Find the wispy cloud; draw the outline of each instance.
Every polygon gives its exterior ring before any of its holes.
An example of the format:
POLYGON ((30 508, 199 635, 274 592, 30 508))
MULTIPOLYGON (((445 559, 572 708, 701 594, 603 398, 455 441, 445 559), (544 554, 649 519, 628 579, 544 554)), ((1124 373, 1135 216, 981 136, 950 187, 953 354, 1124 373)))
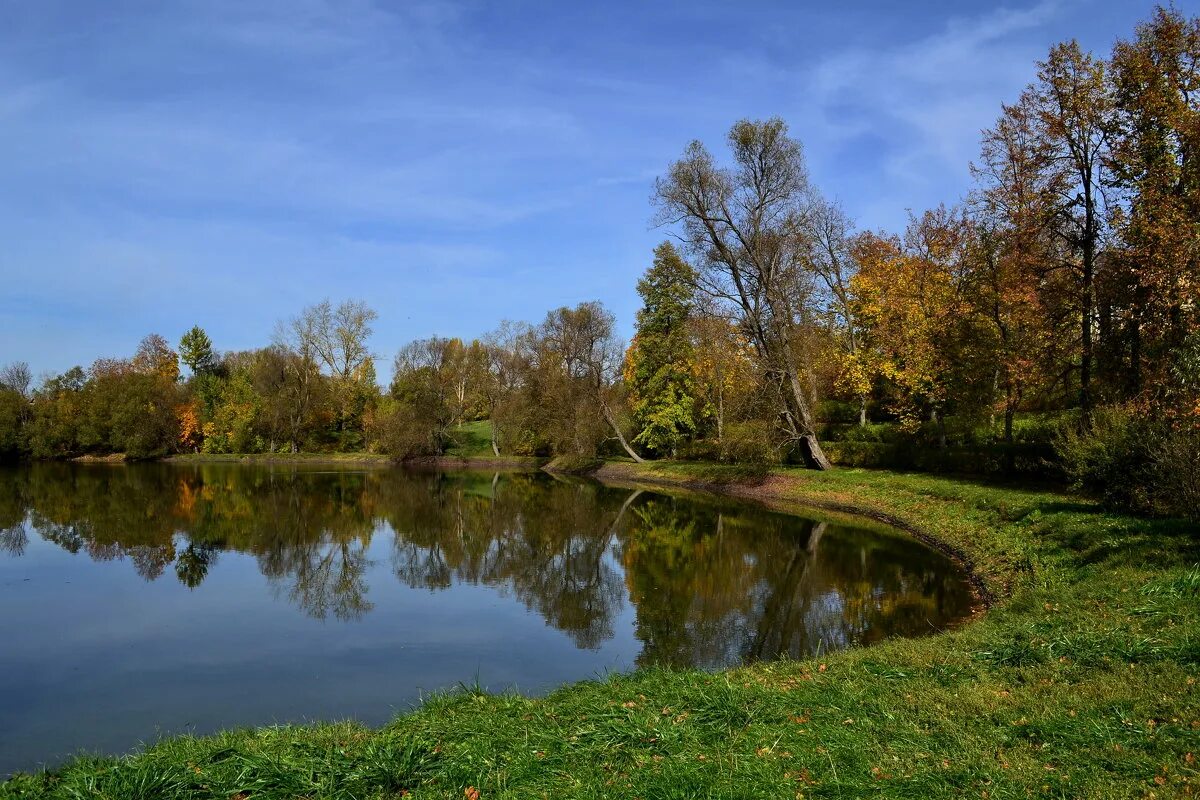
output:
POLYGON ((597 297, 612 306, 628 331, 637 299, 632 287, 661 231, 647 230, 649 185, 691 138, 703 138, 719 151, 727 125, 741 116, 783 115, 805 141, 815 177, 867 226, 899 224, 904 210, 960 195, 981 129, 1033 74, 1033 61, 1063 32, 1109 38, 1133 15, 1120 0, 1094 3, 1084 15, 1076 5, 961 6, 950 18, 932 6, 803 6, 752 0, 738 6, 717 2, 526 5, 431 0, 396 3, 367 0, 199 0, 134 7, 48 0, 10 6, 0 33, 0 206, 0 350, 54 369, 126 349, 149 329, 173 336, 197 321, 211 328, 221 346, 242 347, 264 341, 274 320, 324 296, 362 296, 382 310, 377 348, 388 353, 412 335, 480 333, 502 318, 537 318, 550 306, 597 297), (24 336, 29 324, 42 324, 44 336, 24 336))

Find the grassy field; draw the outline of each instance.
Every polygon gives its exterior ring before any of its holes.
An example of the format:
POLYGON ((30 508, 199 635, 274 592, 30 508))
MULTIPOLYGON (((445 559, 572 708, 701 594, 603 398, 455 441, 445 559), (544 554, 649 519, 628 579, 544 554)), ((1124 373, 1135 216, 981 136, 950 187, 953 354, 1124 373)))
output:
POLYGON ((463 423, 454 432, 455 444, 448 449, 448 455, 462 458, 493 457, 493 452, 491 446, 491 423, 488 419, 463 423))
POLYGON ((80 759, 53 773, 20 777, 0 786, 0 798, 345 798, 663 798, 1190 797, 1200 791, 1200 533, 1187 524, 1110 515, 1078 497, 936 477, 857 470, 757 472, 696 464, 608 464, 600 475, 614 481, 706 486, 782 504, 806 503, 889 518, 934 537, 973 565, 994 605, 982 618, 955 631, 835 654, 818 660, 765 664, 719 673, 650 671, 568 686, 541 700, 466 690, 434 698, 380 730, 345 724, 248 730, 201 738, 173 738, 121 759, 80 759))

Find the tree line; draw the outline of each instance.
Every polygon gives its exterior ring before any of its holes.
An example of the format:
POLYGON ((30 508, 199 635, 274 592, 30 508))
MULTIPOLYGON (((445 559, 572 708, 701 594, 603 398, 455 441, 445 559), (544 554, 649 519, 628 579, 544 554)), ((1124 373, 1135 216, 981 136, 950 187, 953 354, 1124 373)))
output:
POLYGON ((0 376, 0 448, 47 457, 108 450, 143 456, 190 450, 217 452, 376 449, 402 458, 445 453, 467 420, 489 419, 494 454, 723 458, 729 460, 796 460, 821 469, 830 464, 826 441, 881 422, 924 436, 923 446, 944 449, 965 421, 982 424, 992 441, 1014 443, 1019 416, 1034 413, 1068 419, 1059 450, 1097 480, 1104 469, 1155 468, 1165 446, 1189 464, 1200 410, 1200 20, 1162 6, 1105 57, 1086 52, 1074 41, 1055 45, 1038 65, 1036 79, 984 130, 971 191, 958 202, 911 215, 905 231, 862 231, 809 180, 801 144, 780 119, 738 121, 729 131, 724 159, 694 141, 654 184, 654 221, 669 233, 637 287, 643 302, 629 348, 618 340, 612 315, 595 301, 552 311, 539 323, 507 323, 475 341, 435 338, 410 343, 396 356, 392 384, 378 389, 368 340, 376 313, 362 302, 320 303, 280 326, 270 347, 217 356, 203 330, 191 330, 174 351, 159 337, 147 337, 131 359, 97 361, 88 371, 77 368, 31 389, 28 369, 16 364, 0 376), (1120 453, 1110 464, 1094 464, 1103 452, 1120 453))

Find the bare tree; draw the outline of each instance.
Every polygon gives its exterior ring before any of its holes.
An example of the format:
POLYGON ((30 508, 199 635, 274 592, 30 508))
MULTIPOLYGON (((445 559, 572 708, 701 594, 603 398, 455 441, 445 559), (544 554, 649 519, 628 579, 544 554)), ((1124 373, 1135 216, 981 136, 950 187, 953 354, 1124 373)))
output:
POLYGON ((481 393, 491 424, 491 446, 494 455, 499 456, 502 431, 507 422, 505 411, 509 410, 521 388, 523 376, 527 369, 527 343, 532 334, 532 328, 526 323, 516 323, 505 320, 499 327, 484 338, 483 345, 485 364, 481 385, 481 393))
MULTIPOLYGON (((855 271, 850 251, 850 241, 853 224, 838 204, 817 198, 812 208, 809 227, 811 233, 810 268, 818 279, 824 299, 825 314, 838 340, 846 353, 853 357, 861 346, 861 325, 854 311, 850 281, 855 271)), ((866 426, 867 394, 859 393, 859 425, 866 426)))
POLYGON ((298 318, 288 323, 278 323, 275 330, 273 348, 279 353, 283 372, 282 388, 285 397, 284 402, 287 409, 287 424, 291 451, 296 453, 314 404, 316 395, 319 390, 320 370, 311 336, 307 335, 305 327, 298 318))
MULTIPOLYGON (((593 403, 623 449, 636 462, 645 461, 628 443, 612 409, 624 351, 621 343, 614 334, 614 317, 599 302, 584 302, 573 308, 563 307, 550 312, 538 330, 539 351, 545 366, 549 366, 583 391, 582 397, 570 402, 584 401, 593 403)), ((577 442, 577 449, 582 450, 582 442, 577 442)))
POLYGON ((0 369, 0 385, 16 392, 28 400, 32 379, 32 375, 28 363, 21 361, 11 363, 0 369))
POLYGON ((786 124, 779 118, 762 121, 740 121, 731 128, 728 139, 735 166, 720 168, 702 143, 694 141, 656 184, 654 200, 657 207, 656 224, 676 226, 699 275, 700 289, 716 300, 733 306, 764 370, 780 389, 780 421, 788 439, 799 443, 808 465, 824 470, 830 465, 817 440, 811 402, 801 382, 803 349, 795 346, 801 328, 812 323, 815 310, 813 281, 807 263, 812 251, 811 224, 813 198, 799 141, 788 137, 786 124))
POLYGON ((335 307, 327 299, 318 304, 307 308, 291 322, 293 338, 305 341, 317 360, 327 368, 335 379, 346 381, 352 380, 371 357, 368 341, 373 332, 371 325, 379 315, 362 301, 344 301, 335 307))

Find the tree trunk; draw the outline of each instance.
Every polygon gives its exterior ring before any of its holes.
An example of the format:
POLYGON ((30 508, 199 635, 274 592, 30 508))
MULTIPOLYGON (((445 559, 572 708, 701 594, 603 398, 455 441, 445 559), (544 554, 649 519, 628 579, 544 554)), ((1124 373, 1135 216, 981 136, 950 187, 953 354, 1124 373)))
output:
POLYGON ((1091 392, 1092 362, 1093 358, 1092 327, 1092 318, 1095 303, 1094 288, 1095 260, 1095 247, 1098 236, 1094 205, 1090 180, 1085 177, 1084 189, 1085 211, 1085 224, 1082 259, 1082 308, 1080 380, 1080 401, 1083 418, 1086 420, 1090 418, 1092 402, 1091 392))
POLYGON ((822 449, 816 436, 812 434, 805 434, 800 437, 799 442, 800 453, 807 467, 812 469, 823 470, 830 469, 832 465, 822 449))
POLYGON ((828 523, 824 522, 818 522, 811 528, 806 546, 806 551, 811 555, 815 555, 817 551, 819 543, 827 528, 828 523))
POLYGON ((627 442, 609 409, 606 404, 602 404, 603 413, 607 422, 609 423, 622 447, 633 460, 638 463, 644 463, 645 460, 635 452, 627 442))
POLYGON ((798 378, 793 370, 788 369, 786 373, 792 393, 792 398, 799 416, 799 443, 801 454, 807 467, 819 470, 829 469, 832 465, 823 451, 815 433, 812 416, 798 378))
POLYGON ((724 416, 724 395, 723 388, 721 383, 722 379, 718 373, 718 396, 717 419, 717 441, 720 446, 723 440, 724 416))
POLYGON ((618 531, 619 526, 628 509, 635 500, 645 491, 641 489, 636 489, 629 494, 620 509, 608 532, 608 538, 612 538, 618 531))
POLYGON ((490 431, 491 429, 491 446, 494 456, 500 457, 500 451, 497 440, 495 423, 491 421, 490 431))

